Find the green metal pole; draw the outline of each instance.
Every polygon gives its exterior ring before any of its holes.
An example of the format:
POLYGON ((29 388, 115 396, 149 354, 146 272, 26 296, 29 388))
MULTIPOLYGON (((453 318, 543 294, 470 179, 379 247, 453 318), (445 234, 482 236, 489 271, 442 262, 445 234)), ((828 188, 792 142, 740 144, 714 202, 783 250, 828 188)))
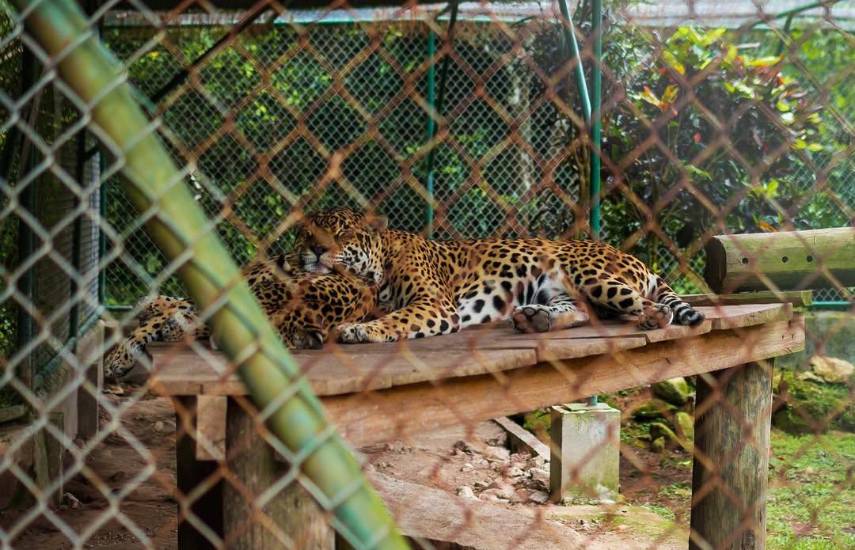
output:
POLYGON ((592 113, 590 98, 583 65, 575 32, 575 29, 568 5, 566 0, 559 0, 559 6, 562 16, 567 24, 562 26, 565 44, 576 63, 574 70, 577 88, 580 96, 584 118, 587 124, 590 126, 592 113))
POLYGON ((139 106, 134 102, 124 69, 102 45, 73 0, 45 0, 33 7, 25 0, 15 0, 19 10, 30 9, 26 22, 29 31, 57 65, 61 78, 91 107, 92 123, 113 142, 108 145, 124 157, 125 191, 139 212, 156 212, 145 227, 168 258, 187 258, 178 273, 193 301, 203 311, 222 303, 210 317, 214 338, 232 362, 239 365, 238 372, 259 410, 271 409, 267 422, 274 434, 294 453, 302 457, 299 467, 317 486, 324 497, 320 504, 332 510, 347 532, 347 541, 357 548, 403 549, 408 547, 381 500, 366 481, 356 460, 335 431, 330 429, 323 408, 258 305, 246 282, 197 202, 139 106))
POLYGON ((593 239, 599 239, 601 230, 601 215, 600 204, 601 182, 600 176, 601 168, 601 118, 602 82, 602 0, 592 0, 592 29, 593 45, 592 90, 591 135, 592 147, 590 167, 590 228, 593 239))
MULTIPOLYGON (((591 115, 590 121, 591 135, 590 184, 590 208, 589 221, 592 240, 599 240, 601 232, 601 209, 600 204, 601 182, 601 150, 602 140, 601 136, 602 60, 602 0, 592 0, 592 22, 593 60, 591 72, 592 80, 591 115)), ((596 395, 589 398, 589 406, 595 406, 599 402, 596 395)))
MULTIPOLYGON (((432 205, 434 194, 434 172, 436 153, 436 147, 432 147, 428 154, 427 161, 427 189, 430 201, 428 206, 429 220, 425 233, 428 238, 432 237, 434 213, 432 205)), ((450 67, 451 57, 450 52, 443 60, 439 80, 439 87, 435 94, 435 102, 430 102, 437 116, 443 112, 447 82, 450 67)), ((458 17, 459 7, 459 0, 449 0, 450 16, 446 36, 446 41, 452 49, 454 41, 454 33, 458 17)), ((436 37, 432 30, 429 39, 433 39, 431 63, 428 76, 430 85, 431 76, 430 72, 435 71, 436 37)), ((431 113, 429 115, 429 132, 432 128, 432 133, 428 134, 431 140, 436 133, 436 124, 431 113)), ((429 42, 429 49, 432 47, 429 42)))
POLYGON ((783 53, 786 45, 787 39, 791 29, 792 22, 796 14, 797 13, 792 13, 786 18, 783 30, 783 35, 780 40, 779 45, 776 51, 776 55, 779 56, 783 53))
MULTIPOLYGON (((429 65, 427 76, 427 102, 433 112, 438 112, 436 109, 436 69, 435 65, 436 47, 436 33, 431 29, 428 35, 427 50, 429 65)), ((433 156, 431 155, 428 162, 426 180, 426 189, 428 200, 425 215, 425 224, 427 236, 431 237, 434 219, 434 209, 433 205, 434 195, 434 167, 433 156)), ((429 112, 427 118, 427 141, 429 142, 434 138, 436 131, 436 122, 432 113, 429 112)))

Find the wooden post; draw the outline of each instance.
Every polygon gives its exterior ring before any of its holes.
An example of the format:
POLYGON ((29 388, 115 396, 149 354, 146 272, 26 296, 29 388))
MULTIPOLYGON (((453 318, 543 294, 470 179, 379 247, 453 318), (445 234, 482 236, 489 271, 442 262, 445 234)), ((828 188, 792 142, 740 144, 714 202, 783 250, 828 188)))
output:
MULTIPOLYGON (((194 436, 196 429, 196 397, 178 397, 176 401, 176 469, 177 487, 181 494, 180 498, 184 498, 216 471, 219 463, 208 461, 197 461, 196 456, 196 444, 194 436), (189 415, 192 425, 186 430, 183 423, 184 415, 189 415)), ((222 484, 221 480, 194 502, 191 508, 194 514, 218 535, 222 534, 223 513, 222 504, 222 484)), ((184 518, 179 515, 178 534, 178 546, 181 550, 190 549, 194 550, 214 548, 214 544, 184 518)))
POLYGON ((772 233, 725 235, 712 237, 706 245, 707 259, 704 277, 714 292, 723 293, 750 290, 770 290, 770 282, 782 290, 798 290, 806 288, 835 288, 855 285, 855 227, 772 233))
POLYGON ((248 550, 289 547, 305 550, 333 550, 335 546, 335 532, 329 525, 329 517, 299 483, 294 481, 284 488, 261 510, 254 510, 251 501, 275 484, 288 472, 288 466, 276 460, 273 449, 265 443, 259 434, 257 425, 252 415, 245 410, 246 400, 240 403, 230 398, 227 409, 226 447, 228 455, 228 466, 231 474, 239 480, 239 484, 226 483, 224 493, 224 521, 226 546, 233 550, 248 550))
POLYGON ((94 394, 81 387, 78 391, 77 399, 78 417, 78 436, 87 441, 98 433, 99 427, 99 406, 98 398, 103 387, 103 362, 102 357, 104 337, 104 321, 98 321, 91 331, 79 342, 77 355, 82 364, 87 365, 86 377, 95 390, 94 394))
POLYGON ((693 477, 693 489, 690 548, 741 549, 761 549, 765 547, 766 523, 766 501, 771 420, 771 363, 740 366, 697 377, 697 388, 693 477))

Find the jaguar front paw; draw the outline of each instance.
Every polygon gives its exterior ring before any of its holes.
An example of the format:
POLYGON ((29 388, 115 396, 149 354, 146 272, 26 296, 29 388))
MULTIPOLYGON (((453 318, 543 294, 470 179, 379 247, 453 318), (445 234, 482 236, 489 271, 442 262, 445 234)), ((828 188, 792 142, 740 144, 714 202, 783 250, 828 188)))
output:
POLYGON ((338 326, 338 341, 342 343, 347 343, 349 344, 371 342, 368 328, 362 323, 346 323, 338 326))

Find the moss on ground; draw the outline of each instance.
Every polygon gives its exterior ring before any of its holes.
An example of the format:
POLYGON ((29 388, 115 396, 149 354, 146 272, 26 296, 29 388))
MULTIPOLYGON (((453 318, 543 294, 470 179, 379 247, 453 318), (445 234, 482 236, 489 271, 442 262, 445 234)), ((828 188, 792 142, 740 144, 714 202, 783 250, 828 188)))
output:
POLYGON ((850 388, 841 384, 828 384, 806 380, 799 380, 793 372, 783 372, 779 386, 779 392, 787 405, 776 412, 773 419, 774 426, 793 434, 819 432, 830 428, 855 432, 855 401, 853 401, 850 388))

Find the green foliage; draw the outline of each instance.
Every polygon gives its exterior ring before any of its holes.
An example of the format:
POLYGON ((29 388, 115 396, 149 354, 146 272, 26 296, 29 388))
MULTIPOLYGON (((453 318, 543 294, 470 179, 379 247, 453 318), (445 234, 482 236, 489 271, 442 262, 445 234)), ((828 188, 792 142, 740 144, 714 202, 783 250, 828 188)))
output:
MULTIPOLYGON (((783 58, 765 55, 735 41, 739 38, 719 29, 704 31, 682 26, 661 44, 661 50, 641 59, 632 72, 627 74, 626 89, 629 101, 609 124, 607 150, 612 159, 622 159, 641 152, 625 172, 627 186, 648 207, 667 196, 657 213, 659 224, 667 227, 673 221, 705 227, 723 221, 734 232, 766 230, 785 225, 809 190, 801 173, 811 154, 825 149, 821 136, 823 121, 816 111, 821 107, 800 80, 783 72, 783 58), (654 136, 662 144, 639 150, 654 136), (682 185, 682 190, 672 197, 667 192, 682 185), (726 211, 720 219, 719 209, 726 211)), ((627 215, 621 211, 608 214, 627 215)))

